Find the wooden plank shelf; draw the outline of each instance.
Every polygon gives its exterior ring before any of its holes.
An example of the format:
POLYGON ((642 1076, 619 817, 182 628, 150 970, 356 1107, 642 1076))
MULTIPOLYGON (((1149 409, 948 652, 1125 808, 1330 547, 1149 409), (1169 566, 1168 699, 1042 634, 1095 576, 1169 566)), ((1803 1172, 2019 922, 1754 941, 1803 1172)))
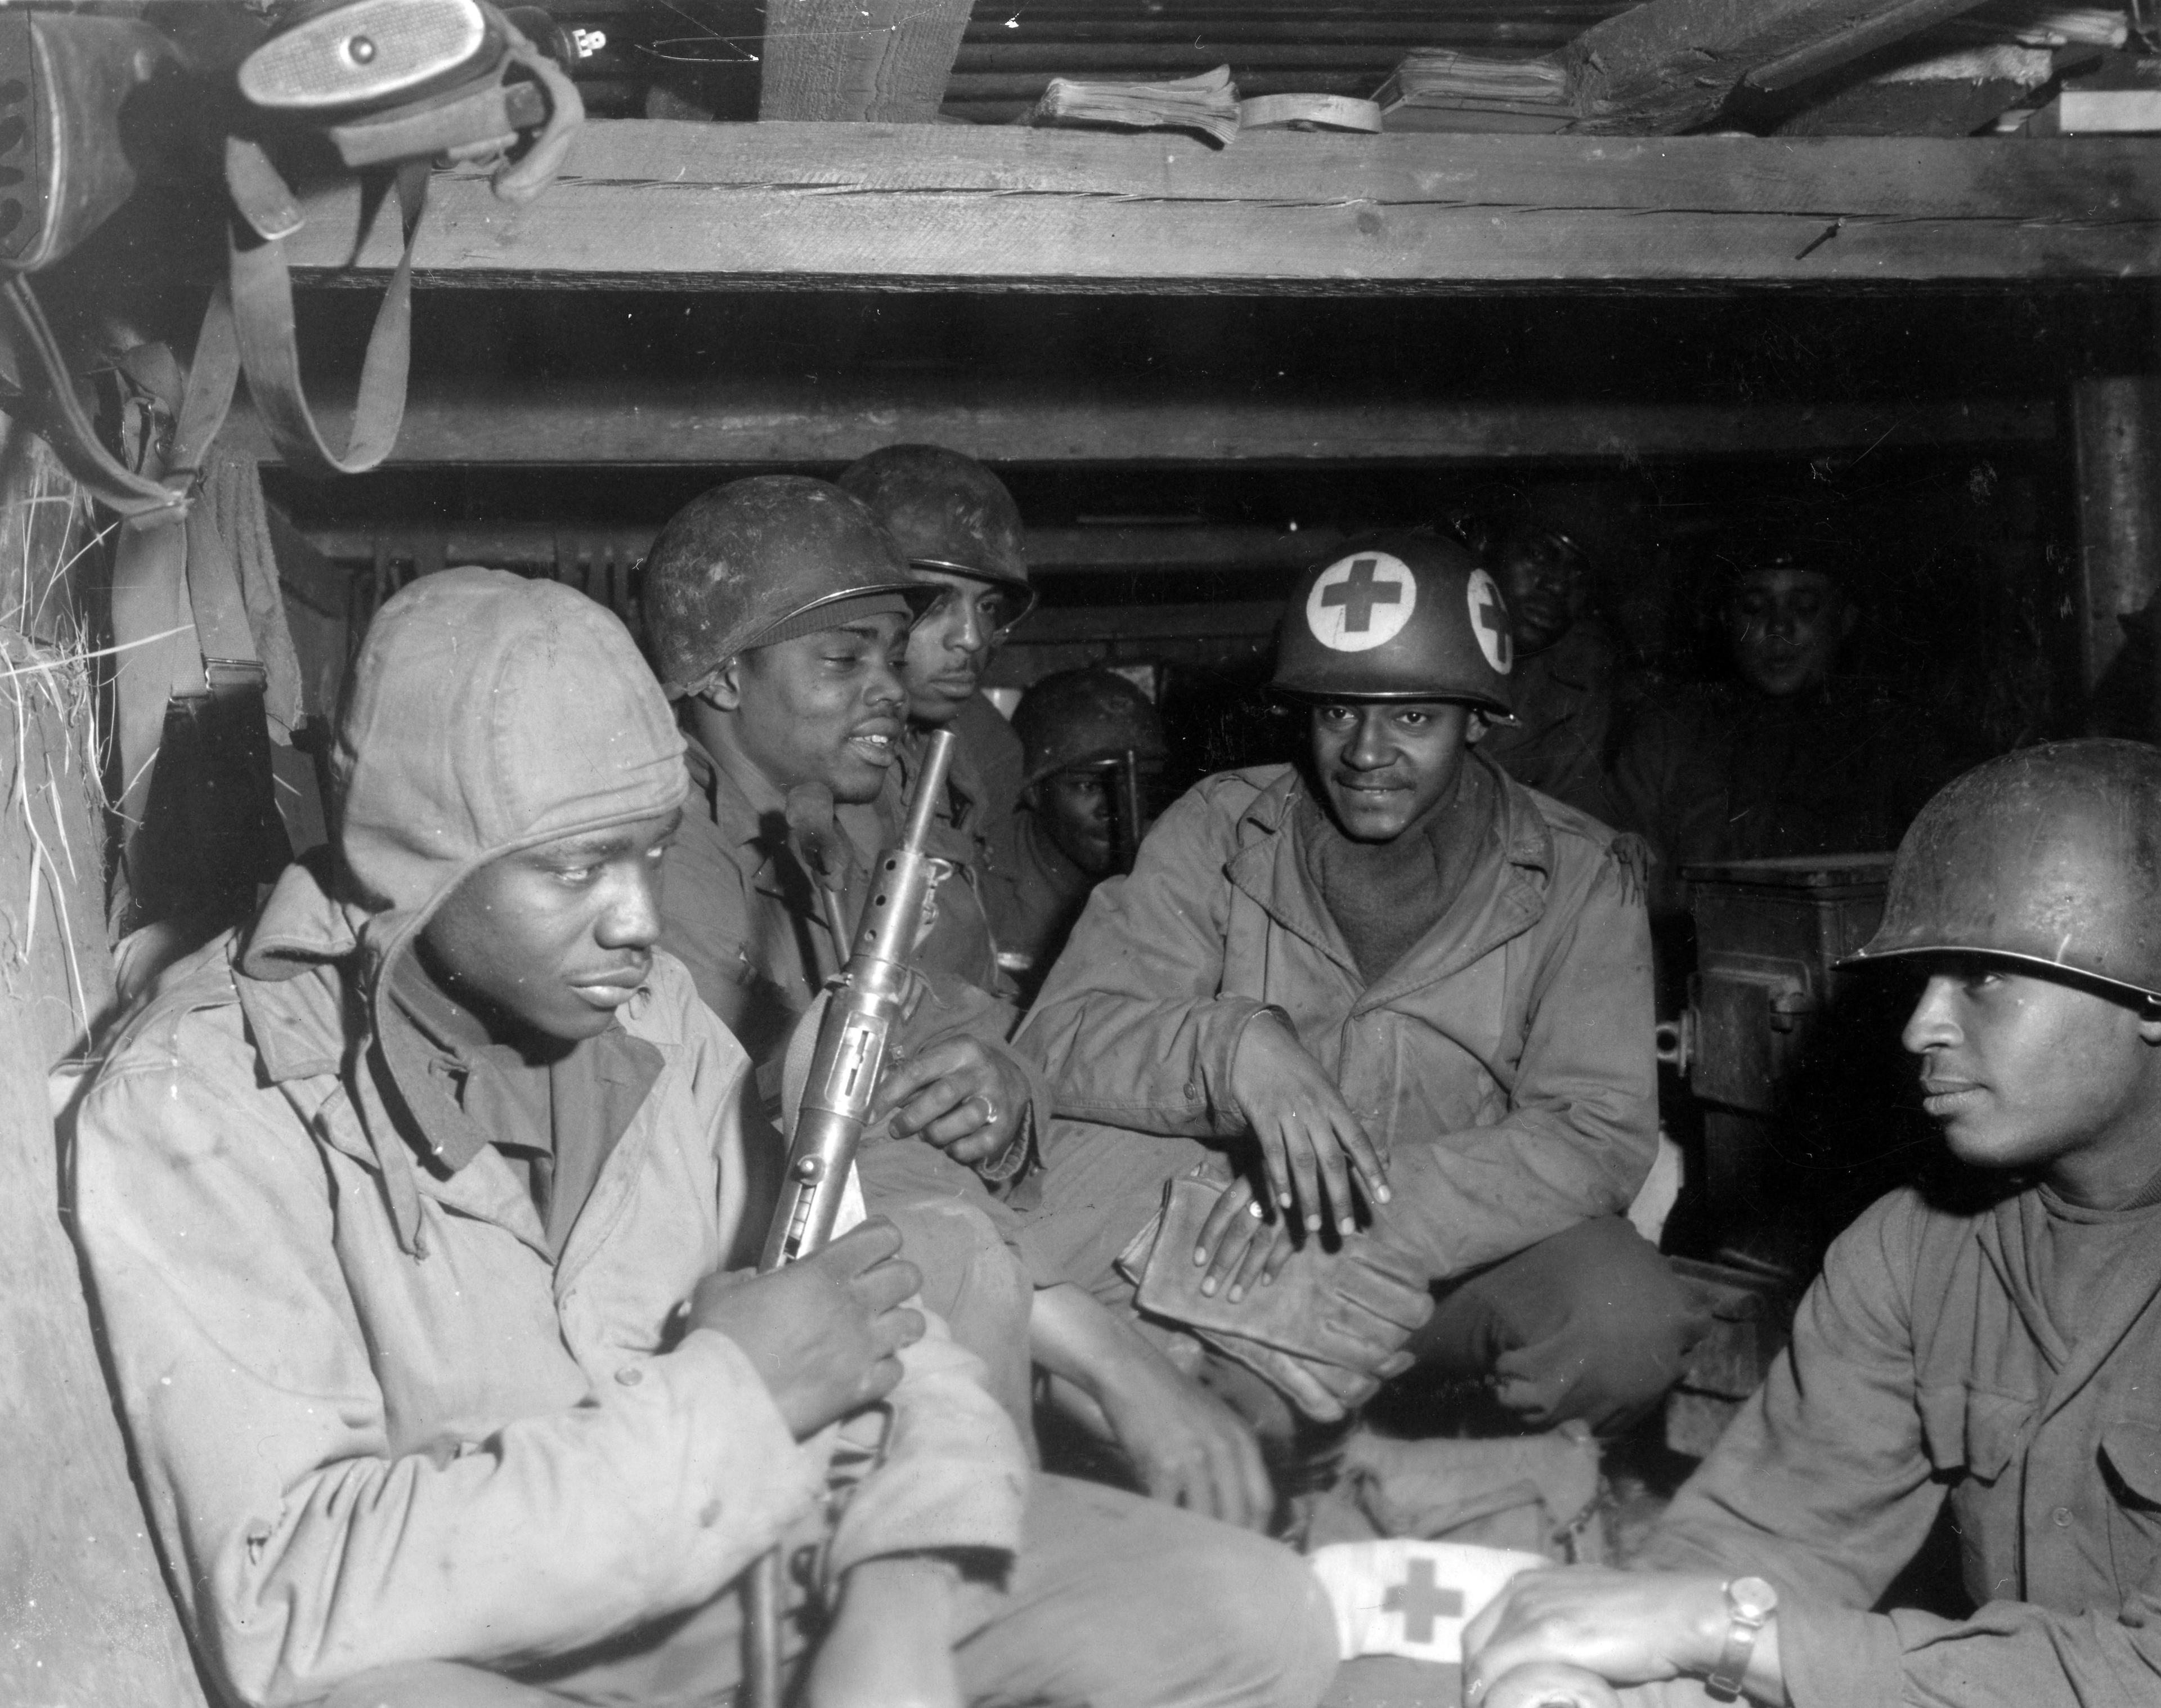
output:
MULTIPOLYGON (((956 126, 595 121, 578 138, 560 180, 523 210, 496 200, 471 169, 440 173, 414 263, 423 285, 507 288, 786 289, 1342 294, 1588 288, 1665 291, 1735 286, 1821 288, 2120 281, 2161 274, 2161 140, 1249 134, 1222 151, 1171 133, 1113 135, 956 126)), ((314 284, 377 280, 396 260, 395 217, 378 216, 351 267, 357 197, 350 186, 307 197, 307 226, 288 242, 294 265, 314 284)))

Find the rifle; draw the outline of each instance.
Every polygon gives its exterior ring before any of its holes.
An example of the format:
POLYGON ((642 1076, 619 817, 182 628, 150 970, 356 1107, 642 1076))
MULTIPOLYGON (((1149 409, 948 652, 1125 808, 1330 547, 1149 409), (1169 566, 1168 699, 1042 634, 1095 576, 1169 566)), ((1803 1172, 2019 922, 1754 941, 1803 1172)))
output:
POLYGON ((1113 873, 1122 875, 1132 872, 1143 831, 1139 754, 1129 747, 1114 760, 1116 789, 1112 807, 1113 827, 1113 873))
MULTIPOLYGON (((939 863, 925 848, 938 799, 943 794, 956 738, 950 731, 940 731, 931 737, 902 838, 879 855, 847 966, 831 987, 790 1141, 781 1188, 759 1266, 766 1273, 810 1254, 830 1240, 842 1195, 914 974, 909 965, 919 924, 939 876, 939 863)), ((746 1586, 744 1684, 748 1708, 779 1708, 780 1551, 776 1548, 753 1563, 746 1586)))

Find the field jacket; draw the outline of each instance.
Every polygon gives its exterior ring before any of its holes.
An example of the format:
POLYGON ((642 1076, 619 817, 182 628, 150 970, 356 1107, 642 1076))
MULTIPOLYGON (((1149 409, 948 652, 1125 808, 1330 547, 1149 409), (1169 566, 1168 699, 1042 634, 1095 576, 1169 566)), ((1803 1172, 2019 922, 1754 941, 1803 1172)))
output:
POLYGON ((571 1680, 621 1664, 667 1676, 666 1646, 699 1626, 653 1623, 712 1601, 753 1558, 807 1523, 825 1540, 828 1578, 869 1557, 926 1548, 1014 1549, 1026 1485, 1022 1445, 977 1380, 978 1363, 933 1327, 887 1405, 847 1424, 872 1468, 847 1491, 835 1481, 836 1430, 799 1445, 747 1359, 717 1331, 669 1334, 674 1310, 727 1247, 742 1207, 737 1102, 746 1060, 665 953, 618 1022, 658 1059, 651 1089, 605 1164, 558 1260, 512 1166, 491 1148, 453 1174, 428 1166, 382 1092, 347 982, 356 920, 300 865, 289 867, 255 931, 320 953, 282 978, 251 977, 232 934, 180 965, 112 1052, 81 1111, 74 1213, 156 1534, 200 1655, 228 1694, 249 1704, 308 1701, 365 1668, 438 1658, 571 1680))
POLYGON ((1490 831, 1458 897, 1419 943, 1369 985, 1310 879, 1296 843, 1297 771, 1283 765, 1216 775, 1189 791, 1150 831, 1132 874, 1096 888, 1019 1039, 1045 1064, 1057 1101, 1044 1200, 1056 1200, 1061 1156, 1094 1126, 1207 1142, 1241 1138, 1247 1126, 1230 1089, 1231 1063, 1242 1028, 1264 1004, 1279 1007, 1379 1146, 1434 1148, 1434 1166, 1419 1170, 1424 1200, 1392 1218, 1415 1232, 1428 1274, 1440 1278, 1496 1261, 1589 1216, 1623 1210, 1648 1172, 1658 1135, 1646 916, 1602 825, 1491 770, 1497 805, 1490 831))
POLYGON ((2136 1250, 2096 1315, 2067 1342, 2030 1282, 2043 1208, 2033 1188, 1974 1211, 1935 1206, 1911 1190, 1881 1200, 1835 1243, 1799 1311, 1789 1350, 1667 1513, 1640 1563, 1644 1568, 1760 1574, 1778 1585, 1780 1659, 1794 1708, 1893 1708, 1914 1703, 1971 1708, 2148 1708, 2161 1698, 2161 1241, 2136 1250), (1869 1612, 1922 1544, 1948 1501, 1975 1613, 1961 1620, 1916 1611, 1869 1612))

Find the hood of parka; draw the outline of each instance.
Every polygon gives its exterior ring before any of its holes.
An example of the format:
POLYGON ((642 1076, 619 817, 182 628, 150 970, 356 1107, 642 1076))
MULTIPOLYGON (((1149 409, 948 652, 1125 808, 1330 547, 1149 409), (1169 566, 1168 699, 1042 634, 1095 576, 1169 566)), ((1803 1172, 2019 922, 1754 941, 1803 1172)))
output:
POLYGON ((267 986, 337 963, 366 1007, 373 1071, 354 1085, 399 1246, 418 1260, 427 1257, 414 1148, 445 1153, 420 1109, 437 1109, 446 1096, 427 1072, 431 1051, 386 992, 424 926, 469 875, 494 859, 565 836, 589 834, 674 811, 689 793, 685 743, 659 688, 622 622, 605 608, 564 586, 476 567, 422 577, 381 607, 347 677, 334 758, 336 817, 331 895, 324 897, 313 858, 289 869, 239 948, 239 970, 267 986), (382 1107, 387 1083, 417 1116, 414 1131, 382 1107))
POLYGON ((680 806, 689 791, 684 742, 664 697, 622 622, 605 607, 561 585, 473 567, 421 577, 378 611, 348 680, 335 752, 340 889, 367 915, 359 931, 372 986, 467 875, 503 854, 666 813, 680 806))

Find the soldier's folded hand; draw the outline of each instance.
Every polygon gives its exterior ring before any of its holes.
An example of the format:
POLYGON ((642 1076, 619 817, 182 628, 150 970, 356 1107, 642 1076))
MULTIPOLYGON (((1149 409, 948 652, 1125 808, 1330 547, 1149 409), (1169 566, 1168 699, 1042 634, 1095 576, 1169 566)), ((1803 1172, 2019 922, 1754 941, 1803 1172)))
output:
POLYGON ((915 1266, 899 1257, 903 1237, 891 1221, 875 1216, 806 1258, 767 1274, 716 1272, 700 1281, 688 1306, 688 1327, 711 1329, 732 1341, 753 1366, 798 1440, 885 1396, 901 1377, 898 1351, 923 1337, 924 1315, 904 1303, 920 1290, 921 1277, 915 1266))
POLYGON ((1288 1216, 1281 1213, 1271 1216, 1250 1179, 1242 1175, 1226 1186, 1202 1227, 1193 1252, 1194 1263, 1208 1270, 1201 1283, 1203 1293, 1212 1296, 1221 1289, 1233 1304, 1255 1286, 1271 1284, 1295 1250, 1288 1216))
POLYGON ((973 1036, 955 1035, 932 1044, 895 1067, 882 1082, 872 1112, 873 1121, 891 1115, 891 1133, 899 1138, 919 1137, 970 1166, 1001 1157, 1018 1136, 1029 1103, 1030 1090, 1025 1074, 1012 1059, 973 1036))
POLYGON ((1301 1212, 1307 1230, 1320 1231, 1331 1211, 1339 1232, 1350 1232, 1357 1226, 1346 1161, 1356 1169, 1364 1190, 1375 1202, 1386 1203, 1390 1196, 1383 1159, 1329 1076, 1273 1010, 1262 1010, 1244 1026, 1232 1058, 1230 1089, 1259 1145, 1270 1190, 1280 1209, 1301 1212))
POLYGON ((1260 1530, 1269 1522, 1275 1504, 1273 1488, 1253 1431, 1233 1410, 1149 1347, 1146 1356, 1126 1360, 1101 1390, 1099 1400, 1117 1438, 1150 1497, 1244 1528, 1260 1530))
POLYGON ((1722 1581, 1716 1575, 1624 1571, 1577 1566, 1526 1572, 1517 1577, 1464 1629, 1464 1695, 1467 1708, 1483 1708, 1487 1692, 1518 1667, 1549 1663, 1583 1669, 1618 1685, 1642 1685, 1708 1670, 1720 1660, 1730 1622, 1722 1581))

